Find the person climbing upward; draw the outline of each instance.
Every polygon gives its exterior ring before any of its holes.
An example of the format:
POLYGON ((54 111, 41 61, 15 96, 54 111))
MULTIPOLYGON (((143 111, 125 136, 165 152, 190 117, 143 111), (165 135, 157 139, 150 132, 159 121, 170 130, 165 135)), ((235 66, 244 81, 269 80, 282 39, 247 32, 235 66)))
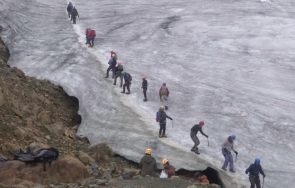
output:
POLYGON ((94 40, 96 36, 95 30, 90 30, 87 35, 87 37, 86 37, 89 44, 89 46, 87 46, 93 48, 94 44, 94 40))
POLYGON ((204 133, 203 132, 202 128, 204 124, 204 122, 202 121, 200 121, 199 124, 194 125, 191 129, 191 131, 190 136, 192 140, 195 144, 192 148, 191 151, 195 152, 196 154, 200 154, 198 148, 198 144, 199 146, 200 142, 197 136, 197 133, 200 131, 202 135, 203 135, 208 138, 208 137, 209 136, 204 133))
POLYGON ((148 147, 145 151, 145 155, 141 158, 139 165, 139 166, 141 170, 140 175, 144 177, 144 176, 148 175, 152 177, 155 177, 155 173, 157 169, 156 160, 151 156, 152 152, 153 151, 149 148, 148 147))
POLYGON ((166 86, 166 83, 163 83, 159 90, 159 94, 160 100, 162 103, 162 105, 165 105, 165 110, 168 110, 168 104, 169 90, 166 86), (164 104, 165 103, 167 104, 164 104))
POLYGON ((232 155, 231 152, 232 149, 237 156, 238 154, 238 152, 234 150, 234 141, 236 137, 235 135, 230 135, 232 136, 229 136, 222 146, 222 154, 224 155, 225 159, 224 163, 222 167, 223 170, 227 170, 228 163, 230 163, 230 172, 235 172, 233 162, 234 164, 232 155))
POLYGON ((162 164, 164 165, 164 170, 165 172, 168 176, 169 179, 171 176, 175 176, 175 167, 171 165, 170 165, 169 161, 165 158, 162 160, 162 164))
POLYGON ((164 111, 164 107, 161 105, 158 112, 157 111, 157 115, 156 119, 159 123, 160 128, 159 131, 159 138, 167 138, 167 135, 165 134, 166 128, 166 118, 171 119, 169 120, 173 120, 172 118, 167 115, 164 111))
POLYGON ((73 21, 73 24, 76 24, 76 17, 78 16, 79 19, 79 15, 77 10, 74 5, 71 13, 71 17, 73 21))
MULTIPOLYGON (((69 2, 67 6, 68 17, 71 18, 71 14, 72 10, 73 10, 73 6, 71 2, 69 2)), ((71 19, 71 20, 72 20, 73 19, 71 19)))
POLYGON ((127 87, 128 92, 125 94, 130 94, 130 89, 132 78, 130 74, 126 72, 123 71, 120 73, 124 76, 124 80, 125 82, 123 86, 123 91, 120 93, 125 93, 125 87, 127 87))
POLYGON ((116 66, 115 68, 115 72, 114 70, 115 74, 114 81, 113 85, 116 85, 116 81, 119 76, 120 78, 120 87, 122 87, 123 81, 123 74, 122 76, 121 72, 124 71, 123 66, 121 63, 122 62, 118 62, 117 68, 116 66))
POLYGON ((204 174, 201 172, 196 172, 194 175, 195 179, 196 179, 201 183, 205 183, 209 184, 210 183, 206 175, 202 175, 204 174))
POLYGON ((264 178, 266 177, 264 171, 262 170, 262 166, 260 164, 260 160, 261 159, 257 158, 253 161, 255 162, 249 166, 246 170, 245 172, 246 174, 250 173, 249 176, 249 180, 251 184, 251 187, 249 188, 255 188, 255 186, 256 184, 256 188, 261 188, 260 178, 259 177, 259 173, 263 175, 263 179, 264 178))
POLYGON ((143 89, 144 99, 143 101, 146 102, 147 101, 147 97, 146 93, 148 85, 148 83, 146 79, 146 76, 143 76, 142 79, 143 80, 142 83, 142 87, 141 88, 143 89))
POLYGON ((114 73, 117 62, 115 56, 115 54, 113 54, 108 63, 109 65, 109 66, 106 73, 106 77, 104 78, 108 78, 109 76, 109 71, 112 70, 113 74, 112 73, 112 78, 114 78, 114 73))

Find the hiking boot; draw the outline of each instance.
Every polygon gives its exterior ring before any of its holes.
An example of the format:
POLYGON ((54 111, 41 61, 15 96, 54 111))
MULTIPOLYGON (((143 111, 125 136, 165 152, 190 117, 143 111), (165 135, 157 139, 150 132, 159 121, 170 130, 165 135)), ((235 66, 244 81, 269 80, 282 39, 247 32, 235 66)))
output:
POLYGON ((235 170, 231 169, 230 168, 230 172, 235 173, 235 170))
POLYGON ((148 100, 146 98, 142 101, 146 102, 148 100))
POLYGON ((162 135, 159 135, 159 138, 162 138, 162 135))
POLYGON ((109 78, 109 76, 105 76, 105 78, 109 78))
POLYGON ((116 85, 116 83, 113 83, 113 85, 116 85))
POLYGON ((226 171, 228 170, 224 167, 221 168, 225 171, 226 171))
POLYGON ((199 155, 200 155, 199 151, 197 150, 194 151, 194 152, 199 155))
POLYGON ((123 93, 125 93, 125 91, 120 92, 123 93))
POLYGON ((125 93, 128 94, 130 94, 130 92, 125 93))
POLYGON ((166 138, 168 137, 164 134, 164 135, 161 136, 165 138, 166 138))

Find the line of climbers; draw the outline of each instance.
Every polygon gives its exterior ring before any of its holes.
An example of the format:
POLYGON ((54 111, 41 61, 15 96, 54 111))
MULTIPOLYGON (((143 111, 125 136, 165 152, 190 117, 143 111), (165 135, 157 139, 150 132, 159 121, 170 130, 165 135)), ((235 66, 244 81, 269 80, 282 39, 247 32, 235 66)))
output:
MULTIPOLYGON (((120 87, 123 87, 123 91, 120 93, 125 93, 125 88, 127 88, 127 94, 131 94, 130 90, 132 78, 130 74, 125 71, 121 62, 117 62, 118 58, 117 53, 112 50, 111 52, 111 57, 108 62, 109 66, 107 69, 105 78, 109 78, 109 72, 112 71, 112 79, 114 79, 113 85, 116 85, 117 78, 120 77, 120 87), (122 83, 124 78, 124 84, 122 83)), ((165 83, 163 83, 159 90, 159 97, 162 104, 156 114, 156 120, 159 124, 159 138, 167 138, 166 131, 166 119, 174 120, 166 114, 164 110, 165 105, 165 110, 168 110, 168 102, 169 90, 165 83)), ((230 163, 230 172, 235 172, 234 168, 234 164, 233 157, 231 153, 231 149, 236 155, 236 160, 237 158, 238 152, 234 150, 234 145, 235 135, 230 135, 222 146, 222 153, 225 159, 222 169, 226 171, 227 169, 228 163, 230 163)), ((251 183, 251 188, 254 188, 256 183, 257 188, 261 188, 260 187, 259 171, 265 178, 265 175, 260 165, 260 160, 257 158, 254 163, 247 169, 246 173, 250 172, 249 179, 251 183)), ((204 133, 202 129, 204 122, 200 120, 199 124, 194 125, 191 129, 190 136, 194 144, 191 151, 199 155, 200 153, 198 147, 200 142, 196 134, 199 132, 207 138, 209 147, 209 142, 208 138, 209 136, 204 133)), ((94 40, 96 36, 95 30, 88 28, 85 30, 86 40, 86 44, 90 45, 87 47, 93 48, 94 44, 94 40)), ((67 7, 68 16, 73 20, 73 24, 76 24, 76 16, 80 17, 77 10, 70 1, 67 7)), ((142 86, 144 98, 144 102, 148 101, 147 94, 148 83, 146 77, 146 76, 142 76, 142 86)), ((143 164, 143 160, 155 160, 151 156, 151 150, 147 148, 146 155, 142 159, 140 164, 143 169, 146 165, 143 164)), ((198 173, 194 176, 202 182, 205 176, 200 173, 198 173)), ((167 165, 163 164, 165 168, 163 169, 173 168, 175 174, 175 168, 169 164, 168 160, 164 159, 167 160, 167 165)), ((148 172, 152 169, 150 166, 148 172)))

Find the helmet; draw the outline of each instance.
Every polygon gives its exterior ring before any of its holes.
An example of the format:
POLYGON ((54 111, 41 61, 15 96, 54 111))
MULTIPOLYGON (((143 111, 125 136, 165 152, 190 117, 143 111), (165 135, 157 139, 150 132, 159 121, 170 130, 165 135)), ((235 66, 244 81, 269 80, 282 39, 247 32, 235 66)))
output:
POLYGON ((161 105, 159 108, 161 110, 165 109, 163 108, 165 107, 161 105))
POLYGON ((258 158, 256 158, 255 161, 256 164, 260 164, 260 159, 258 158))
POLYGON ((163 83, 162 86, 166 86, 166 83, 163 83))
POLYGON ((118 65, 121 65, 121 62, 118 62, 118 65))
POLYGON ((203 125, 202 126, 205 124, 203 123, 205 122, 201 121, 200 120, 199 125, 203 125))
POLYGON ((236 137, 235 135, 231 135, 231 137, 234 141, 236 137))
POLYGON ((146 79, 146 76, 143 76, 142 79, 146 79))
POLYGON ((126 73, 123 71, 120 73, 124 75, 126 73))
POLYGON ((146 155, 147 154, 150 154, 151 156, 152 150, 148 148, 145 150, 146 155))
POLYGON ((167 163, 168 161, 165 157, 162 161, 162 163, 163 165, 167 163))

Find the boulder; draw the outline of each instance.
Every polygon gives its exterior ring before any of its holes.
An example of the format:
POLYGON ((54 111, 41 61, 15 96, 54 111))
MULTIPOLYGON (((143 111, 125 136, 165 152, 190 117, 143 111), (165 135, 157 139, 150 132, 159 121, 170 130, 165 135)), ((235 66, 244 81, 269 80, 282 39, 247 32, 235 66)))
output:
POLYGON ((78 159, 71 156, 65 156, 52 162, 50 168, 47 162, 46 167, 46 172, 43 171, 43 163, 25 163, 18 161, 10 161, 0 164, 0 182, 6 186, 10 186, 19 184, 26 180, 25 184, 29 184, 29 182, 33 182, 35 184, 39 184, 46 185, 53 184, 59 182, 63 182, 68 183, 75 182, 81 179, 89 178, 89 174, 86 168, 83 163, 81 163, 78 159))
POLYGON ((20 78, 25 78, 25 75, 23 71, 15 67, 11 68, 12 71, 16 73, 16 75, 20 78))
POLYGON ((107 144, 107 143, 103 142, 105 143, 100 143, 90 148, 91 155, 93 156, 96 161, 96 162, 105 161, 109 161, 110 157, 112 157, 114 155, 112 150, 107 144))
POLYGON ((78 151, 77 154, 77 156, 80 160, 82 162, 86 165, 90 163, 94 163, 96 161, 86 153, 82 152, 83 151, 78 151))
POLYGON ((58 122, 48 125, 44 125, 44 126, 47 130, 53 134, 57 135, 58 136, 62 136, 65 130, 65 129, 64 125, 60 122, 58 122))
POLYGON ((62 134, 66 137, 71 138, 71 139, 75 138, 75 136, 73 132, 67 128, 63 131, 65 132, 62 134))
POLYGON ((49 111, 43 111, 39 113, 38 116, 38 120, 39 120, 45 123, 51 123, 51 112, 49 111))

